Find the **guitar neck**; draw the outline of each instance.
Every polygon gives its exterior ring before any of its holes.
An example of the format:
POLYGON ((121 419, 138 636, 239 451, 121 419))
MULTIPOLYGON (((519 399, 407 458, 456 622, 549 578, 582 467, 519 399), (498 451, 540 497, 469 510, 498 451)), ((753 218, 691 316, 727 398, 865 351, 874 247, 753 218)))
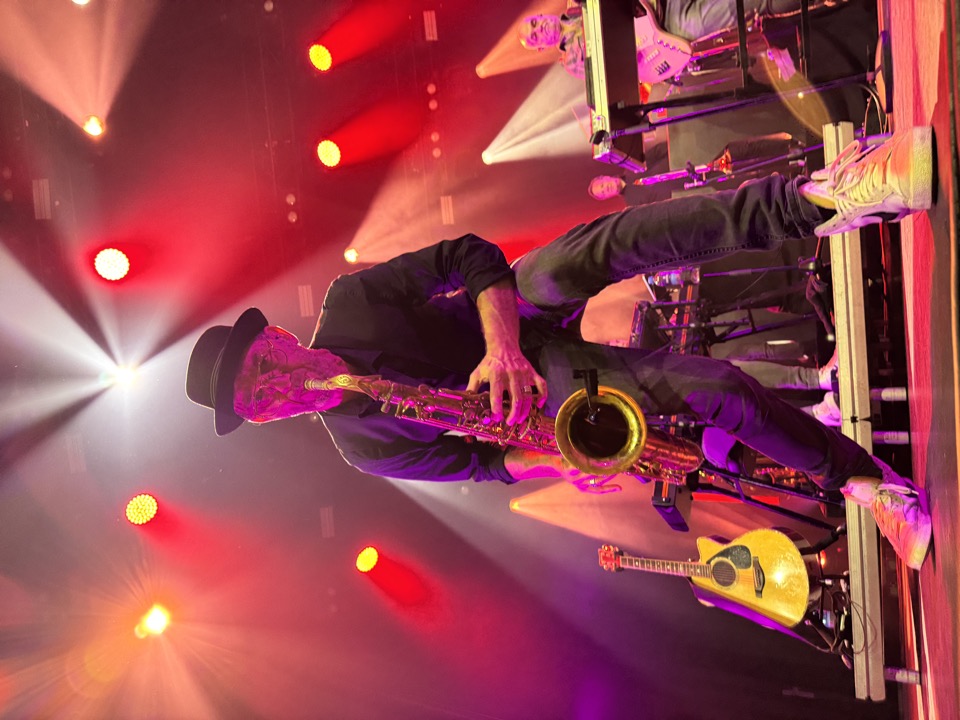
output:
POLYGON ((620 565, 624 568, 677 576, 690 577, 711 577, 711 567, 705 563, 651 559, 621 555, 619 559, 620 565))

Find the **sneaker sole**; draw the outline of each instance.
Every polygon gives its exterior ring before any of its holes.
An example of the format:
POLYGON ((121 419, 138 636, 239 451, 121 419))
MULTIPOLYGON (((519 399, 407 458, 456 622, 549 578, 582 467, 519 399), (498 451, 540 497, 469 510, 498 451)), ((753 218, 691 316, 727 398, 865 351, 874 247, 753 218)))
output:
POLYGON ((914 210, 928 210, 932 205, 934 181, 934 171, 933 130, 931 126, 914 127, 910 134, 909 146, 911 159, 910 168, 908 206, 914 210))
POLYGON ((924 529, 921 543, 915 547, 910 557, 904 559, 907 565, 911 568, 916 570, 920 570, 929 550, 932 537, 932 526, 928 518, 928 523, 924 529))

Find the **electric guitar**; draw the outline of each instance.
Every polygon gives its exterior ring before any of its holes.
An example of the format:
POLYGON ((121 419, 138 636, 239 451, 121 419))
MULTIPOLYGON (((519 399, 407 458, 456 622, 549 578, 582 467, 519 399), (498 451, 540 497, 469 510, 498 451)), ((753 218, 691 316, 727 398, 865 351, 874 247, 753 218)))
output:
MULTIPOLYGON (((687 577, 695 587, 744 607, 786 627, 796 626, 805 615, 810 597, 810 580, 807 564, 797 546, 806 546, 806 541, 787 529, 760 529, 747 532, 731 542, 721 538, 702 537, 697 540, 700 562, 690 562, 648 559, 628 556, 612 545, 603 545, 599 550, 599 563, 604 570, 620 571, 626 568, 687 577)), ((715 603, 703 599, 695 588, 698 598, 708 606, 715 603)))
POLYGON ((659 26, 655 13, 647 0, 636 0, 645 11, 645 15, 634 19, 637 51, 638 80, 643 83, 654 84, 675 77, 685 68, 693 55, 693 51, 690 42, 667 32, 659 26))

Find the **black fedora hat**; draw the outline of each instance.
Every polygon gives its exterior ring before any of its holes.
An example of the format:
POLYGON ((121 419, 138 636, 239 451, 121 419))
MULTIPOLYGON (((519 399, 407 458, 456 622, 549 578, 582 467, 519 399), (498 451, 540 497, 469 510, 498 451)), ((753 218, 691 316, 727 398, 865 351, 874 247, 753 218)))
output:
POLYGON ((248 348, 256 337, 269 323, 258 308, 249 308, 241 315, 233 326, 214 326, 205 331, 198 340, 191 354, 186 375, 186 394, 191 401, 214 410, 216 435, 223 436, 238 428, 244 421, 234 410, 234 382, 248 348))

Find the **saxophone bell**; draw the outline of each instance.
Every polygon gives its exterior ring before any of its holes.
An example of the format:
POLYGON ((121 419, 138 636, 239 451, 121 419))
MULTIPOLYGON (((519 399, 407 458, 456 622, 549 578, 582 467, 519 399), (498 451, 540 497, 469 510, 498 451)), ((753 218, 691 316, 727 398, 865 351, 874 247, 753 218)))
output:
MULTIPOLYGON (((674 484, 684 484, 688 473, 695 472, 703 462, 702 450, 695 442, 653 429, 649 429, 642 411, 635 399, 626 393, 612 387, 600 386, 596 395, 588 398, 587 390, 580 390, 569 397, 560 408, 555 422, 556 444, 563 457, 579 470, 594 476, 610 476, 620 473, 627 473, 644 480, 657 480, 674 484)), ((593 488, 580 488, 593 492, 599 491, 593 488)))
POLYGON ((585 389, 573 393, 560 408, 555 421, 556 443, 563 457, 580 471, 593 475, 608 476, 628 471, 635 466, 647 442, 647 424, 638 403, 629 395, 613 387, 601 386, 595 396, 590 397, 585 389))

